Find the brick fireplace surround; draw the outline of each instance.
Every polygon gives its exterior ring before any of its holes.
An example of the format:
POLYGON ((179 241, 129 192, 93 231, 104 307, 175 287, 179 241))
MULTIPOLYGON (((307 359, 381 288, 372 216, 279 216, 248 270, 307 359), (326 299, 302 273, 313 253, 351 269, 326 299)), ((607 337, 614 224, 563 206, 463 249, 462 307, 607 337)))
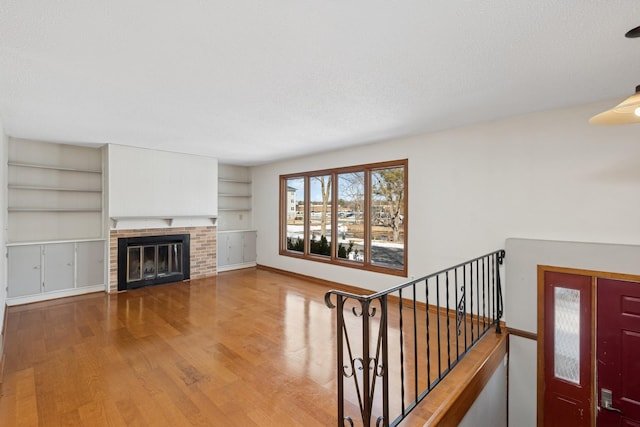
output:
POLYGON ((197 227, 154 228, 146 229, 112 229, 110 232, 110 257, 109 286, 110 292, 116 292, 118 281, 117 275, 118 243, 118 238, 125 238, 147 236, 156 236, 178 234, 190 234, 190 278, 195 279, 215 275, 216 273, 216 226, 199 226, 197 227))

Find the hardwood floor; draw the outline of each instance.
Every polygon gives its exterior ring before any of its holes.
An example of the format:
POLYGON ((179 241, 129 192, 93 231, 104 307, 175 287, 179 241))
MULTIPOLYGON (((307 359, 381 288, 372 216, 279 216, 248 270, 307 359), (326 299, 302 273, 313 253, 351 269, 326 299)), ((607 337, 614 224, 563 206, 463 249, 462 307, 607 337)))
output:
MULTIPOLYGON (((0 386, 0 426, 131 425, 154 426, 336 426, 335 330, 333 312, 324 305, 323 296, 330 287, 265 270, 247 269, 221 273, 217 277, 108 295, 99 293, 9 308, 6 330, 6 360, 4 381, 0 386)), ((467 369, 461 364, 449 374, 452 384, 460 383, 466 369, 474 372, 484 356, 479 354, 469 359, 467 369)), ((421 423, 439 410, 433 399, 425 408, 421 423)))

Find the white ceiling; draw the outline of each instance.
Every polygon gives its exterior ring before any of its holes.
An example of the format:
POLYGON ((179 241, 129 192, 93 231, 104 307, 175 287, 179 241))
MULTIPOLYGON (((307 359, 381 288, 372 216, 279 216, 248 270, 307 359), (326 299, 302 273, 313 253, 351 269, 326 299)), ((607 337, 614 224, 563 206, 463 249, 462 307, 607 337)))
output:
POLYGON ((625 39, 624 32, 640 24, 640 0, 270 0, 0 0, 0 120, 9 136, 67 143, 113 143, 214 156, 225 162, 249 165, 352 145, 429 132, 538 111, 610 99, 621 102, 640 82, 640 39, 625 39))

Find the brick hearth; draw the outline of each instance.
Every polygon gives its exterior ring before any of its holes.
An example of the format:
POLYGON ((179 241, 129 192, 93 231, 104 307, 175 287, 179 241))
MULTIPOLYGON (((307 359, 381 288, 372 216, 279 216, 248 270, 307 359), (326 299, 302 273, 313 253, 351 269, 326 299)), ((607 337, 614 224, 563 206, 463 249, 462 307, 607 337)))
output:
POLYGON ((175 234, 190 234, 190 277, 193 279, 216 275, 216 227, 212 226, 199 226, 197 227, 154 228, 148 229, 112 229, 110 232, 110 263, 109 284, 110 292, 117 291, 117 280, 118 238, 124 238, 147 236, 157 236, 175 234))

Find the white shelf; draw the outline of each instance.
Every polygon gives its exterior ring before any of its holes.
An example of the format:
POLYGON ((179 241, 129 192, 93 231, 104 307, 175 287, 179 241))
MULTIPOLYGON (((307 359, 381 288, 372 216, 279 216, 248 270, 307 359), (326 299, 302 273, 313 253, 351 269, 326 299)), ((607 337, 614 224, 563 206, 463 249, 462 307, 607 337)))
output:
POLYGON ((55 187, 37 186, 8 184, 8 189, 25 190, 29 190, 52 191, 59 191, 74 192, 97 193, 102 193, 102 189, 81 189, 77 188, 55 187))
POLYGON ((220 182, 224 182, 242 184, 251 184, 252 182, 250 181, 234 179, 224 178, 218 178, 219 183, 220 182))
POLYGON ((103 172, 100 170, 96 170, 77 168, 66 167, 46 165, 34 164, 30 163, 12 162, 8 162, 8 166, 19 167, 33 168, 40 169, 45 169, 61 171, 75 172, 92 173, 96 174, 100 174, 103 172))
POLYGON ((218 210, 222 212, 249 212, 252 210, 249 208, 219 208, 218 210))
POLYGON ((45 241, 41 241, 33 240, 35 241, 17 242, 7 242, 6 247, 23 246, 39 245, 48 244, 74 243, 95 242, 105 242, 107 239, 97 237, 97 238, 80 239, 62 240, 58 240, 54 241, 50 240, 45 241))
POLYGON ((66 212, 64 213, 73 212, 102 212, 102 208, 30 208, 10 207, 7 212, 66 212))
POLYGON ((253 196, 251 195, 244 194, 226 193, 219 193, 217 194, 221 197, 229 197, 246 198, 250 198, 253 196))
POLYGON ((113 223, 114 228, 117 227, 118 222, 123 221, 128 221, 143 220, 152 219, 165 221, 170 227, 176 219, 184 218, 205 219, 209 219, 214 226, 217 221, 217 217, 214 215, 164 215, 162 216, 126 216, 112 217, 110 218, 113 223))

